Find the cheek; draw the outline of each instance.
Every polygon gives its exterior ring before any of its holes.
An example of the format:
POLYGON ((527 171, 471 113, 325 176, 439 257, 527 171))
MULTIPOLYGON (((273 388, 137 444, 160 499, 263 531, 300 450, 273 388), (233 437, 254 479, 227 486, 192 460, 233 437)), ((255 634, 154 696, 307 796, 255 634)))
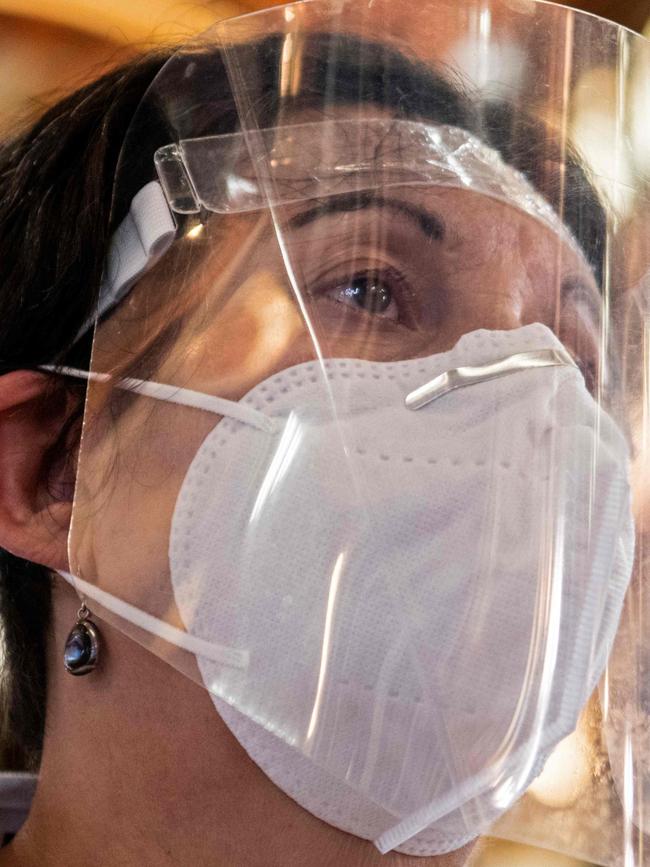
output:
MULTIPOLYGON (((170 584, 168 550, 173 513, 185 475, 203 440, 220 420, 215 414, 141 397, 131 402, 128 407, 114 414, 104 408, 102 416, 110 420, 86 436, 80 466, 80 493, 75 508, 75 528, 71 545, 71 566, 84 580, 95 581, 115 595, 162 618, 169 618, 168 604, 170 584)), ((237 400, 260 381, 280 370, 314 356, 313 346, 297 309, 282 286, 268 274, 256 275, 248 281, 220 314, 206 328, 191 320, 183 328, 188 339, 180 340, 155 374, 155 380, 237 400)), ((176 612, 170 612, 174 622, 179 621, 176 612)))
POLYGON ((214 314, 207 326, 193 318, 185 323, 180 343, 156 375, 161 381, 178 383, 196 390, 237 401, 257 383, 283 368, 314 357, 308 329, 287 285, 270 271, 256 272, 242 284, 223 309, 214 314))
POLYGON ((525 273, 526 288, 525 293, 525 301, 529 316, 535 315, 538 320, 545 322, 553 328, 556 324, 554 320, 559 310, 564 263, 567 253, 564 243, 549 232, 541 230, 539 226, 531 226, 529 220, 524 220, 519 235, 519 241, 525 273))
POLYGON ((204 412, 140 399, 122 416, 113 422, 113 428, 95 448, 87 446, 80 463, 80 492, 76 499, 71 548, 71 567, 80 577, 157 616, 180 625, 176 612, 170 610, 168 549, 173 512, 186 472, 198 448, 218 419, 204 412))

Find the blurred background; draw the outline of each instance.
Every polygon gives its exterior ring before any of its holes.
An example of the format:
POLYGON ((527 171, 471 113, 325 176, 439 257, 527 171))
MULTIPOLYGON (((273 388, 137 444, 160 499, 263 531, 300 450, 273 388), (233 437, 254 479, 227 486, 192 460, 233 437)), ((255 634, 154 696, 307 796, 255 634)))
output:
MULTIPOLYGON (((173 41, 203 30, 217 19, 271 5, 273 0, 210 0, 200 3, 175 0, 0 0, 0 128, 7 128, 17 117, 35 110, 55 92, 70 89, 120 59, 151 47, 156 43, 173 41)), ((583 0, 572 5, 617 21, 639 31, 647 27, 650 19, 650 0, 583 0)))
MULTIPOLYGON (((272 5, 271 0, 210 0, 202 3, 165 0, 0 0, 0 136, 8 133, 64 93, 84 83, 120 61, 160 44, 178 41, 211 25, 215 20, 272 5)), ((589 862, 558 855, 547 849, 532 848, 515 841, 529 811, 543 804, 553 828, 548 839, 554 838, 565 819, 563 811, 577 800, 584 800, 583 828, 589 828, 586 812, 595 825, 608 821, 610 806, 598 800, 593 758, 587 754, 585 745, 589 740, 578 731, 560 750, 523 801, 499 826, 495 832, 510 838, 511 842, 489 838, 481 842, 472 859, 472 867, 589 867, 589 862)), ((616 83, 611 72, 593 70, 593 80, 583 82, 588 99, 574 107, 574 133, 595 166, 609 155, 598 151, 598 113, 616 98, 616 83), (600 100, 593 100, 594 91, 598 91, 600 100)), ((650 0, 587 0, 567 4, 609 18, 650 36, 650 0)), ((632 131, 635 168, 650 175, 650 119, 648 111, 648 69, 637 71, 639 96, 636 129, 632 131)), ((571 825, 562 832, 571 836, 571 825)), ((625 201, 617 203, 624 212, 625 201)))

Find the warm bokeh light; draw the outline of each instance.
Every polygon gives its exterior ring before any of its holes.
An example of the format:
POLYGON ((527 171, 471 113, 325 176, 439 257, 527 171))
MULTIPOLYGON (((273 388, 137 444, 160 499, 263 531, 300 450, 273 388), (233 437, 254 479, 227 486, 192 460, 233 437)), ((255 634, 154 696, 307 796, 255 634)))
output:
POLYGON ((547 761, 542 772, 529 788, 529 794, 543 805, 555 808, 565 808, 571 806, 581 795, 589 784, 591 777, 591 769, 587 745, 582 730, 577 730, 559 743, 547 761))
POLYGON ((612 116, 620 115, 621 126, 625 125, 628 118, 626 106, 620 104, 619 85, 616 74, 608 69, 596 67, 584 74, 576 86, 572 114, 572 139, 592 171, 595 183, 602 195, 622 218, 629 214, 635 203, 633 155, 623 138, 612 141, 612 116))
POLYGON ((161 44, 173 44, 205 30, 220 19, 272 5, 278 0, 204 0, 200 2, 181 2, 174 0, 56 0, 0 0, 0 130, 9 131, 53 102, 61 95, 72 90, 128 57, 161 44))
POLYGON ((482 842, 467 867, 591 867, 591 865, 587 862, 541 849, 537 849, 520 844, 489 839, 482 842))

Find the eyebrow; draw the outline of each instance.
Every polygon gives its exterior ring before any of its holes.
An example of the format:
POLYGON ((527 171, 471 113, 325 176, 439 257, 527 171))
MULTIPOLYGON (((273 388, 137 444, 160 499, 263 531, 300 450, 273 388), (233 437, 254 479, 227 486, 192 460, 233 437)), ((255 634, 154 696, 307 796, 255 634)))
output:
POLYGON ((290 218, 287 225, 291 228, 301 228, 324 216, 373 208, 382 208, 393 211, 405 216, 415 223, 428 238, 439 241, 445 237, 445 227, 442 218, 433 212, 398 199, 384 197, 373 191, 358 191, 352 193, 333 195, 319 201, 311 208, 290 218))

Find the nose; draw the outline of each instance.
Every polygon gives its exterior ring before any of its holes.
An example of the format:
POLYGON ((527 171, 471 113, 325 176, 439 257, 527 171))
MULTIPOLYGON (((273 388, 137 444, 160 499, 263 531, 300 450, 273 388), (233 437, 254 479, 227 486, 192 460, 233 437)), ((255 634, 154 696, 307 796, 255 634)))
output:
POLYGON ((438 344, 450 349, 465 333, 481 329, 496 331, 514 330, 539 318, 531 315, 531 289, 530 276, 518 250, 496 251, 492 257, 474 268, 462 269, 453 277, 446 293, 437 336, 438 344))

